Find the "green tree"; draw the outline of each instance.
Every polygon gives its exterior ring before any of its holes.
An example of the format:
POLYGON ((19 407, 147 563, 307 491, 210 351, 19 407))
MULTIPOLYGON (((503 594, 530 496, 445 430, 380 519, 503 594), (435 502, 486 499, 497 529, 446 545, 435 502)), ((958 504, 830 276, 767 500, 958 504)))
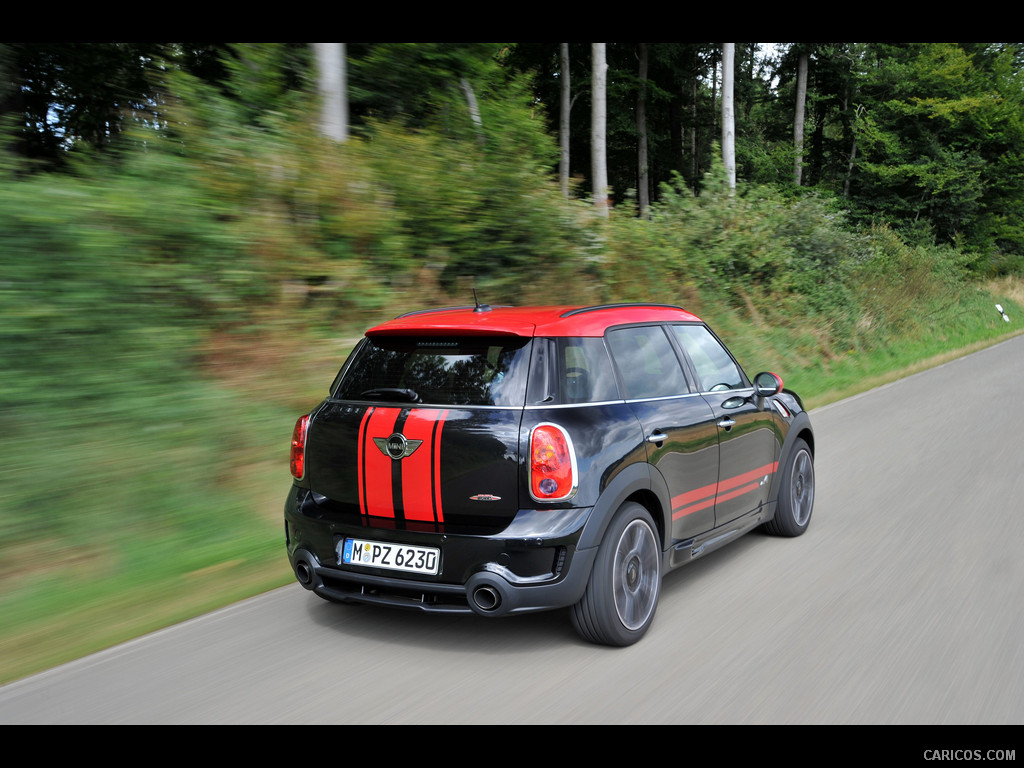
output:
POLYGON ((21 156, 38 160, 51 167, 62 165, 69 151, 82 147, 105 148, 114 143, 129 120, 157 120, 161 101, 154 62, 164 55, 164 45, 152 43, 5 43, 0 51, 4 81, 0 95, 0 110, 16 127, 14 148, 21 156))
POLYGON ((1021 171, 1024 140, 1021 117, 1021 75, 1013 61, 1014 51, 953 44, 932 43, 907 45, 875 44, 868 49, 858 93, 856 132, 860 153, 849 199, 860 218, 880 217, 899 223, 903 229, 926 227, 942 242, 961 241, 982 252, 997 248, 1024 253, 1020 229, 1009 222, 1020 221, 1024 203, 1021 171))

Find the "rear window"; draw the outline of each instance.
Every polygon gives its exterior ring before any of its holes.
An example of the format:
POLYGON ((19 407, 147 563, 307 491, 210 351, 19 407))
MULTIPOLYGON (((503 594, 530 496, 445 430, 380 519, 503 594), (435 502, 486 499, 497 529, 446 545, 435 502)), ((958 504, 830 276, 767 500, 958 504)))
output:
POLYGON ((531 339, 516 337, 403 337, 380 336, 367 339, 354 353, 335 394, 338 399, 404 402, 443 405, 520 406, 524 405, 531 339))

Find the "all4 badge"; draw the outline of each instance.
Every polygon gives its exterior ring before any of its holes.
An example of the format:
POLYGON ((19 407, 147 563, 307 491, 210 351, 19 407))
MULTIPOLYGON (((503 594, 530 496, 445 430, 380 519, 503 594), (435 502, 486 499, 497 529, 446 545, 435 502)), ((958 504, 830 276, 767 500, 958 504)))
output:
POLYGON ((491 494, 484 493, 471 496, 469 500, 480 501, 498 501, 502 497, 491 494))

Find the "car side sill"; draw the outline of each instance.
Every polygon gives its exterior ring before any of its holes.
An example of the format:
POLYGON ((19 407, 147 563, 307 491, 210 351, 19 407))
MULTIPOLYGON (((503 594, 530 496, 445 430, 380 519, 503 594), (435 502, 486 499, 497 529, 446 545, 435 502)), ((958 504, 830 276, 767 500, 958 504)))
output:
POLYGON ((738 518, 694 538, 673 542, 669 556, 669 568, 676 568, 713 551, 733 541, 740 536, 759 526, 771 518, 769 513, 770 505, 764 505, 738 518))

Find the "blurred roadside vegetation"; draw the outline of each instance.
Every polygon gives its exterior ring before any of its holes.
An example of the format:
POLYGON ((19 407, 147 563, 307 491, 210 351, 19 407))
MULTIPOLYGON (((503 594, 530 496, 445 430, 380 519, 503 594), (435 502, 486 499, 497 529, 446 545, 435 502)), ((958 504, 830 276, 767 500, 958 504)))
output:
MULTIPOLYGON (((1018 332, 1024 312, 1024 284, 1017 275, 982 271, 992 256, 935 240, 924 223, 914 237, 883 222, 852 224, 837 198, 819 191, 752 183, 730 193, 720 166, 712 165, 697 196, 680 176, 663 185, 649 219, 638 218, 628 196, 603 220, 577 194, 565 200, 552 173, 558 152, 524 74, 504 69, 490 48, 470 51, 481 115, 477 127, 448 77, 459 62, 432 60, 430 87, 380 90, 378 100, 417 92, 422 104, 375 110, 344 145, 319 136, 308 60, 295 47, 238 46, 212 82, 168 61, 159 67, 160 119, 127 122, 104 150, 75 147, 57 167, 41 166, 12 150, 16 131, 9 120, 0 138, 0 684, 292 580, 284 554, 281 507, 288 484, 287 444, 295 418, 318 402, 353 343, 369 325, 413 308, 469 303, 474 289, 490 304, 651 301, 681 304, 710 322, 749 371, 773 369, 812 406, 867 388, 927 364, 1018 332), (1013 321, 1005 324, 993 304, 1000 303, 1013 321)), ((383 49, 361 61, 383 83, 394 70, 383 49)))

